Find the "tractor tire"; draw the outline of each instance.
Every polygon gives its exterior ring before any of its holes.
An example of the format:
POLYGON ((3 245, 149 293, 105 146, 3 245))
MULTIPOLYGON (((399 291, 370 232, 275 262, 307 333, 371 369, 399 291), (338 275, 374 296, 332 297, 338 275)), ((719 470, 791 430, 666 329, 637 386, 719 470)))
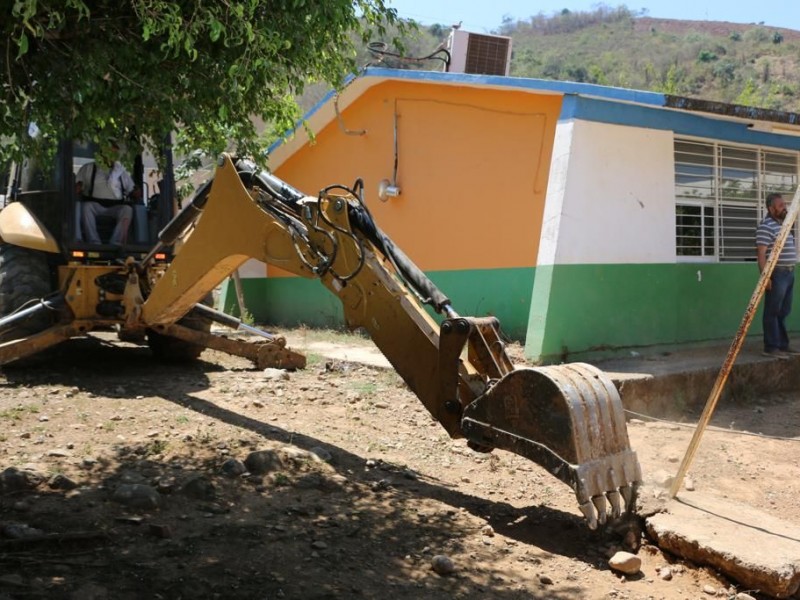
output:
MULTIPOLYGON (((38 300, 53 292, 53 280, 46 253, 8 244, 0 244, 0 317, 6 317, 30 302, 38 300)), ((24 337, 47 329, 55 320, 55 313, 45 312, 33 315, 13 328, 0 334, 0 343, 24 337)))
MULTIPOLYGON (((165 362, 189 362, 197 359, 206 347, 161 334, 151 329, 147 329, 147 341, 153 355, 157 360, 165 362)), ((197 331, 210 332, 212 323, 210 319, 190 314, 177 321, 177 324, 197 331)), ((210 294, 201 302, 208 306, 213 306, 213 298, 210 294)))

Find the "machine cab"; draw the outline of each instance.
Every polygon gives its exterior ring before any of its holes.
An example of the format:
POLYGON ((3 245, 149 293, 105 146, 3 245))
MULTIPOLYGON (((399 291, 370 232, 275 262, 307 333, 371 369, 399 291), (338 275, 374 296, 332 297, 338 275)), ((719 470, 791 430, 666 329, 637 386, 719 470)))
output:
POLYGON ((28 159, 10 168, 7 177, 8 185, 3 184, 2 207, 14 202, 21 202, 55 239, 65 259, 85 262, 113 260, 121 255, 144 256, 157 242, 158 233, 176 214, 177 209, 171 149, 168 145, 163 151, 160 169, 154 156, 145 153, 134 154, 122 152, 119 160, 134 180, 138 193, 123 200, 132 208, 132 217, 123 247, 108 243, 116 220, 112 217, 98 217, 96 221, 101 244, 90 244, 83 232, 81 215, 84 202, 76 189, 76 176, 81 167, 94 161, 98 150, 96 145, 78 141, 61 141, 54 158, 46 164, 41 161, 28 159))

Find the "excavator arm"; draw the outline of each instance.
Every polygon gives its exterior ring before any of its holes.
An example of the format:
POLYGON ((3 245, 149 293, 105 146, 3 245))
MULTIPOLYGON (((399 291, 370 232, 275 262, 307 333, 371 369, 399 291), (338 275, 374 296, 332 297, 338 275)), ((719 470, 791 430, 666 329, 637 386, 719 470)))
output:
POLYGON ((185 211, 160 236, 166 245, 191 226, 190 235, 141 305, 141 320, 150 328, 169 328, 244 261, 251 257, 306 278, 316 278, 341 300, 347 327, 364 329, 430 413, 454 439, 465 437, 474 450, 504 449, 533 460, 572 487, 590 528, 633 508, 641 474, 635 452, 630 448, 622 406, 616 388, 600 370, 580 363, 549 367, 516 368, 506 354, 496 318, 460 317, 449 300, 378 227, 360 197, 361 187, 330 186, 315 197, 306 196, 269 174, 226 155, 221 158, 213 181, 199 192, 185 211), (423 308, 425 303, 444 316, 440 324, 423 308))

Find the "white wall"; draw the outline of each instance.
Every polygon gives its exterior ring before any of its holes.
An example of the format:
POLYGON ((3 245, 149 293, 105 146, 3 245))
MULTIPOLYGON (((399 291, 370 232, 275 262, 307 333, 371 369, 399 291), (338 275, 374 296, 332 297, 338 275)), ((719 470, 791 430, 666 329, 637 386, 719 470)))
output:
POLYGON ((260 261, 253 259, 249 259, 239 267, 239 274, 241 278, 261 278, 266 277, 266 264, 260 261))
POLYGON ((592 264, 671 263, 675 261, 674 163, 672 132, 574 120, 559 123, 556 132, 544 217, 538 264, 592 264))

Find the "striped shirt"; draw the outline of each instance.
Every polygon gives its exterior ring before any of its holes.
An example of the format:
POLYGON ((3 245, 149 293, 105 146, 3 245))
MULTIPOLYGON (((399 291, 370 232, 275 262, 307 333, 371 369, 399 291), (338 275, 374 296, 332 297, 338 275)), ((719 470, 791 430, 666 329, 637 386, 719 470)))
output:
MULTIPOLYGON (((767 214, 758 227, 756 233, 756 246, 768 246, 768 257, 782 226, 781 222, 774 219, 771 215, 767 214)), ((777 266, 786 267, 794 267, 797 261, 795 245, 793 233, 790 231, 778 260, 777 266)))

